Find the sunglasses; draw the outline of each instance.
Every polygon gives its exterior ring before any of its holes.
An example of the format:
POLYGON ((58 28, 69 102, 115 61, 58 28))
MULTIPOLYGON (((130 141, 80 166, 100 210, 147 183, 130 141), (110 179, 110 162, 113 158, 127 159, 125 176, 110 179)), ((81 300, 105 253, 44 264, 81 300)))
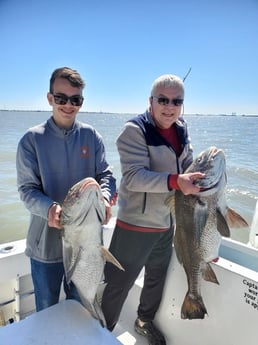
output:
POLYGON ((152 96, 152 98, 157 100, 157 101, 160 105, 164 105, 173 104, 175 106, 181 106, 183 104, 184 100, 184 99, 177 98, 175 99, 171 99, 171 100, 168 98, 164 97, 160 97, 152 96))
POLYGON ((83 103, 84 98, 82 96, 78 95, 76 95, 69 97, 67 95, 63 94, 52 94, 54 98, 55 103, 59 105, 63 105, 67 104, 68 100, 74 106, 81 106, 83 103))

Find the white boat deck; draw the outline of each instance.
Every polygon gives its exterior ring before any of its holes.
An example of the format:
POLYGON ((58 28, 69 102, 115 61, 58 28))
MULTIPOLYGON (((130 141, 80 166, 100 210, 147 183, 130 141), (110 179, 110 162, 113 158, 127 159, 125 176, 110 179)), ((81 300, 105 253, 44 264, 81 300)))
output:
MULTIPOLYGON (((211 264, 221 285, 214 284, 203 281, 201 289, 204 302, 207 308, 208 314, 203 320, 181 320, 181 307, 187 288, 186 276, 182 267, 178 262, 174 251, 168 273, 168 275, 161 305, 155 321, 166 337, 168 345, 231 345, 256 344, 258 340, 257 326, 258 322, 258 250, 249 246, 223 238, 220 253, 221 257, 217 263, 211 264)), ((81 306, 77 307, 80 318, 78 322, 70 303, 62 302, 60 306, 52 307, 47 310, 32 315, 19 322, 0 328, 0 344, 27 345, 74 344, 78 345, 83 344, 95 345, 94 341, 87 341, 87 328, 94 329, 94 338, 98 339, 97 345, 117 344, 130 345, 147 345, 147 340, 134 331, 134 326, 141 288, 142 278, 139 279, 131 291, 125 303, 118 323, 112 334, 101 327, 98 321, 91 318, 86 310, 81 306), (17 343, 11 340, 19 341, 14 337, 28 336, 28 329, 35 328, 36 336, 33 343, 28 341, 17 343), (81 335, 85 342, 75 341, 75 334, 81 335), (60 319, 60 323, 44 321, 45 318, 52 319, 60 319), (52 341, 47 336, 45 343, 39 341, 49 334, 51 335, 52 341), (37 331, 37 327, 43 327, 42 331, 37 331), (63 315, 57 318, 57 312, 63 315), (70 336, 74 336, 70 342, 68 340, 70 336), (69 330, 70 325, 75 331, 69 330), (59 340, 65 335, 65 340, 59 340), (54 336, 59 341, 53 341, 54 336), (77 329, 78 324, 82 329, 77 329), (43 338, 38 336, 42 334, 43 338)), ((4 312, 8 318, 7 307, 11 306, 19 317, 16 301, 7 305, 4 304, 13 297, 13 289, 7 288, 7 280, 15 281, 17 275, 21 276, 30 273, 29 260, 24 254, 25 240, 0 246, 0 311, 4 312), (14 246, 15 250, 6 253, 4 248, 14 246)), ((104 243, 107 248, 112 232, 104 231, 104 243)))
POLYGON ((141 289, 142 284, 141 279, 139 279, 129 293, 128 297, 124 305, 121 313, 120 318, 118 323, 113 331, 113 333, 119 340, 123 345, 147 345, 148 343, 146 339, 142 336, 138 334, 134 331, 134 323, 137 316, 137 310, 141 289))

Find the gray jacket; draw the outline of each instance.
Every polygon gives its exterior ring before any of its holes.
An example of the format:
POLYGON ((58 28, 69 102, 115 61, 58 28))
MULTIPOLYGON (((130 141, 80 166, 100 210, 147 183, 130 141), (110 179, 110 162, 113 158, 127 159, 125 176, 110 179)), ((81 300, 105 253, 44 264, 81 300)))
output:
POLYGON ((149 113, 149 111, 128 121, 124 127, 116 142, 120 157, 122 176, 118 196, 118 219, 126 223, 133 225, 158 229, 167 228, 171 225, 171 220, 170 211, 165 201, 175 191, 170 191, 168 187, 168 180, 169 174, 175 174, 182 173, 189 166, 193 159, 191 146, 185 121, 181 118, 176 124, 176 129, 182 149, 181 157, 177 157, 173 149, 158 132, 155 128, 155 124, 149 113))
POLYGON ((62 262, 62 232, 55 228, 48 227, 47 221, 49 208, 55 201, 61 205, 70 187, 77 182, 86 177, 94 177, 100 185, 104 196, 109 201, 116 191, 115 180, 112 175, 112 172, 105 158, 105 151, 102 138, 94 128, 78 121, 75 122, 72 129, 67 131, 56 127, 52 117, 45 122, 32 128, 27 131, 18 144, 16 161, 18 190, 22 201, 31 214, 29 227, 27 237, 26 254, 32 258, 44 262, 62 262))

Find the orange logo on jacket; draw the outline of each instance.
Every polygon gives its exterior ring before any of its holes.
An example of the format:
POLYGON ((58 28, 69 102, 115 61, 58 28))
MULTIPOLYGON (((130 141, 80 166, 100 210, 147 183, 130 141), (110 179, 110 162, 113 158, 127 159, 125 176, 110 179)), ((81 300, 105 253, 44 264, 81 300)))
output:
POLYGON ((87 146, 81 146, 80 151, 81 149, 81 155, 80 153, 81 158, 85 158, 90 156, 89 151, 87 146))

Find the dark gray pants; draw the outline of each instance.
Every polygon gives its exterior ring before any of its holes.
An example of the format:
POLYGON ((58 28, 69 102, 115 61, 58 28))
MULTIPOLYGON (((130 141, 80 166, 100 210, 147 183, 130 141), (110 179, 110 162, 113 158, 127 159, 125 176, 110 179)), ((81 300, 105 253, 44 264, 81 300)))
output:
POLYGON ((107 328, 112 331, 118 320, 122 308, 129 291, 132 287, 142 268, 145 267, 144 285, 140 297, 140 303, 138 307, 138 317, 143 321, 152 321, 154 318, 160 304, 167 271, 172 252, 173 231, 173 227, 164 232, 155 232, 151 233, 125 230, 116 225, 109 249, 126 271, 121 271, 112 264, 107 263, 105 269, 105 280, 107 284, 103 295, 102 304, 102 308, 107 324, 107 328))

